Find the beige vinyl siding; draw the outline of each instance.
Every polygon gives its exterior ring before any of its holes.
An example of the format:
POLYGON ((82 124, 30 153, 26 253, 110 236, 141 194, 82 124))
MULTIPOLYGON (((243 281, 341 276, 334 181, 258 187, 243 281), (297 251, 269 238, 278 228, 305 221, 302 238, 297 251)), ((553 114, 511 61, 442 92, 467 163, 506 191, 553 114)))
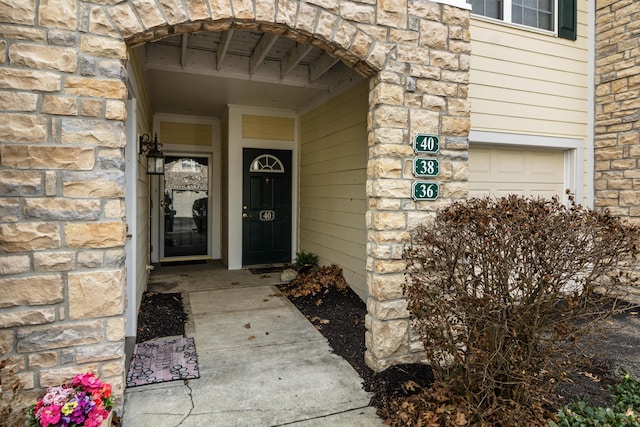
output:
POLYGON ((242 114, 242 138, 249 139, 274 140, 285 141, 293 141, 295 134, 295 122, 293 118, 285 117, 278 117, 242 114))
POLYGON ((300 203, 299 246, 301 250, 313 252, 319 256, 321 264, 336 264, 342 267, 344 277, 355 292, 363 299, 366 293, 366 276, 365 272, 366 256, 365 244, 366 240, 365 214, 367 201, 366 196, 367 139, 368 82, 364 82, 301 117, 300 122, 300 203))
POLYGON ((485 131, 519 133, 577 138, 585 138, 587 133, 588 87, 587 0, 578 0, 579 29, 577 41, 570 41, 546 34, 496 22, 472 15, 470 27, 471 37, 471 63, 469 93, 472 107, 471 116, 472 129, 485 131))
MULTIPOLYGON (((140 306, 142 295, 145 290, 149 275, 149 270, 145 267, 150 264, 149 253, 150 242, 149 209, 149 177, 146 173, 146 161, 144 156, 138 155, 138 161, 136 187, 137 198, 136 203, 136 209, 135 230, 128 230, 132 233, 136 233, 136 239, 137 245, 136 250, 136 307, 140 306)), ((140 49, 131 49, 130 54, 131 65, 137 86, 135 90, 136 96, 136 121, 138 134, 149 134, 151 127, 151 114, 149 93, 144 76, 143 61, 139 55, 140 49)), ((136 146, 137 141, 133 141, 136 146)))
POLYGON ((166 144, 196 145, 205 146, 210 146, 212 142, 212 134, 213 130, 211 124, 203 124, 180 122, 161 121, 160 124, 160 134, 162 138, 161 143, 166 144))

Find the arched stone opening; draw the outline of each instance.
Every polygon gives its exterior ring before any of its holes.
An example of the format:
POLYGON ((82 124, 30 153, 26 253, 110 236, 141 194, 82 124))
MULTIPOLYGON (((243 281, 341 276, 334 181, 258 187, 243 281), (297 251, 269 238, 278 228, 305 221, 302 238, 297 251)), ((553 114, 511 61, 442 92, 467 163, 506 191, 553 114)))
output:
POLYGON ((2 287, 9 296, 4 303, 22 314, 5 318, 0 335, 0 345, 28 390, 54 385, 80 369, 96 371, 114 386, 117 397, 122 396, 124 373, 125 298, 124 257, 126 238, 124 198, 124 156, 126 108, 126 89, 123 68, 128 48, 174 35, 202 31, 254 30, 289 38, 316 46, 371 79, 369 87, 366 233, 367 363, 377 371, 397 362, 421 360, 420 342, 412 335, 402 291, 404 264, 400 256, 411 227, 430 218, 438 207, 466 196, 469 108, 467 98, 469 59, 468 9, 463 6, 423 1, 331 4, 319 5, 294 1, 216 0, 91 2, 64 0, 47 4, 18 0, 0 6, 0 17, 6 24, 1 42, 5 52, 0 73, 0 88, 3 92, 2 122, 11 124, 0 128, 0 186, 3 209, 0 227, 2 258, 2 287), (410 143, 416 133, 438 134, 441 139, 440 197, 436 202, 415 201, 411 197, 413 151, 410 143))

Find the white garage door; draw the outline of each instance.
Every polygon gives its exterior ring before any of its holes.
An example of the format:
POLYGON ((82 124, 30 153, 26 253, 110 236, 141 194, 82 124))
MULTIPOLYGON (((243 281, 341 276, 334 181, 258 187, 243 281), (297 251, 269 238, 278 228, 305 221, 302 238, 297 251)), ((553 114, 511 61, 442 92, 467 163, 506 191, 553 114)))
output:
POLYGON ((511 194, 519 194, 527 196, 540 196, 550 198, 555 195, 562 197, 564 193, 564 152, 558 150, 513 149, 490 147, 470 147, 469 154, 469 197, 478 197, 489 195, 499 197, 511 194))

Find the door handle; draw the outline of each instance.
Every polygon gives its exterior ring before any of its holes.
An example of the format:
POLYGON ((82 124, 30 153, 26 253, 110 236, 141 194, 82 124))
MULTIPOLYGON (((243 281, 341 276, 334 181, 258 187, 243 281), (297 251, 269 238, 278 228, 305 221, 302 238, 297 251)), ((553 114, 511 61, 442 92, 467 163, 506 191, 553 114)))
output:
POLYGON ((251 215, 247 214, 248 213, 243 213, 242 216, 242 218, 251 218, 251 215))

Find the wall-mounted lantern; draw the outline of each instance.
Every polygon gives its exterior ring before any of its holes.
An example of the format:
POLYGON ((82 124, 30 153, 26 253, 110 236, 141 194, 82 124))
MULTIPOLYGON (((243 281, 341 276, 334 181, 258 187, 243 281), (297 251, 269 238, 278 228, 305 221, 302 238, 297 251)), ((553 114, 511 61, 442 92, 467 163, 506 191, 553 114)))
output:
POLYGON ((147 155, 147 174, 152 175, 164 175, 164 168, 165 156, 158 148, 157 133, 152 142, 148 134, 144 134, 139 137, 139 153, 147 155))

